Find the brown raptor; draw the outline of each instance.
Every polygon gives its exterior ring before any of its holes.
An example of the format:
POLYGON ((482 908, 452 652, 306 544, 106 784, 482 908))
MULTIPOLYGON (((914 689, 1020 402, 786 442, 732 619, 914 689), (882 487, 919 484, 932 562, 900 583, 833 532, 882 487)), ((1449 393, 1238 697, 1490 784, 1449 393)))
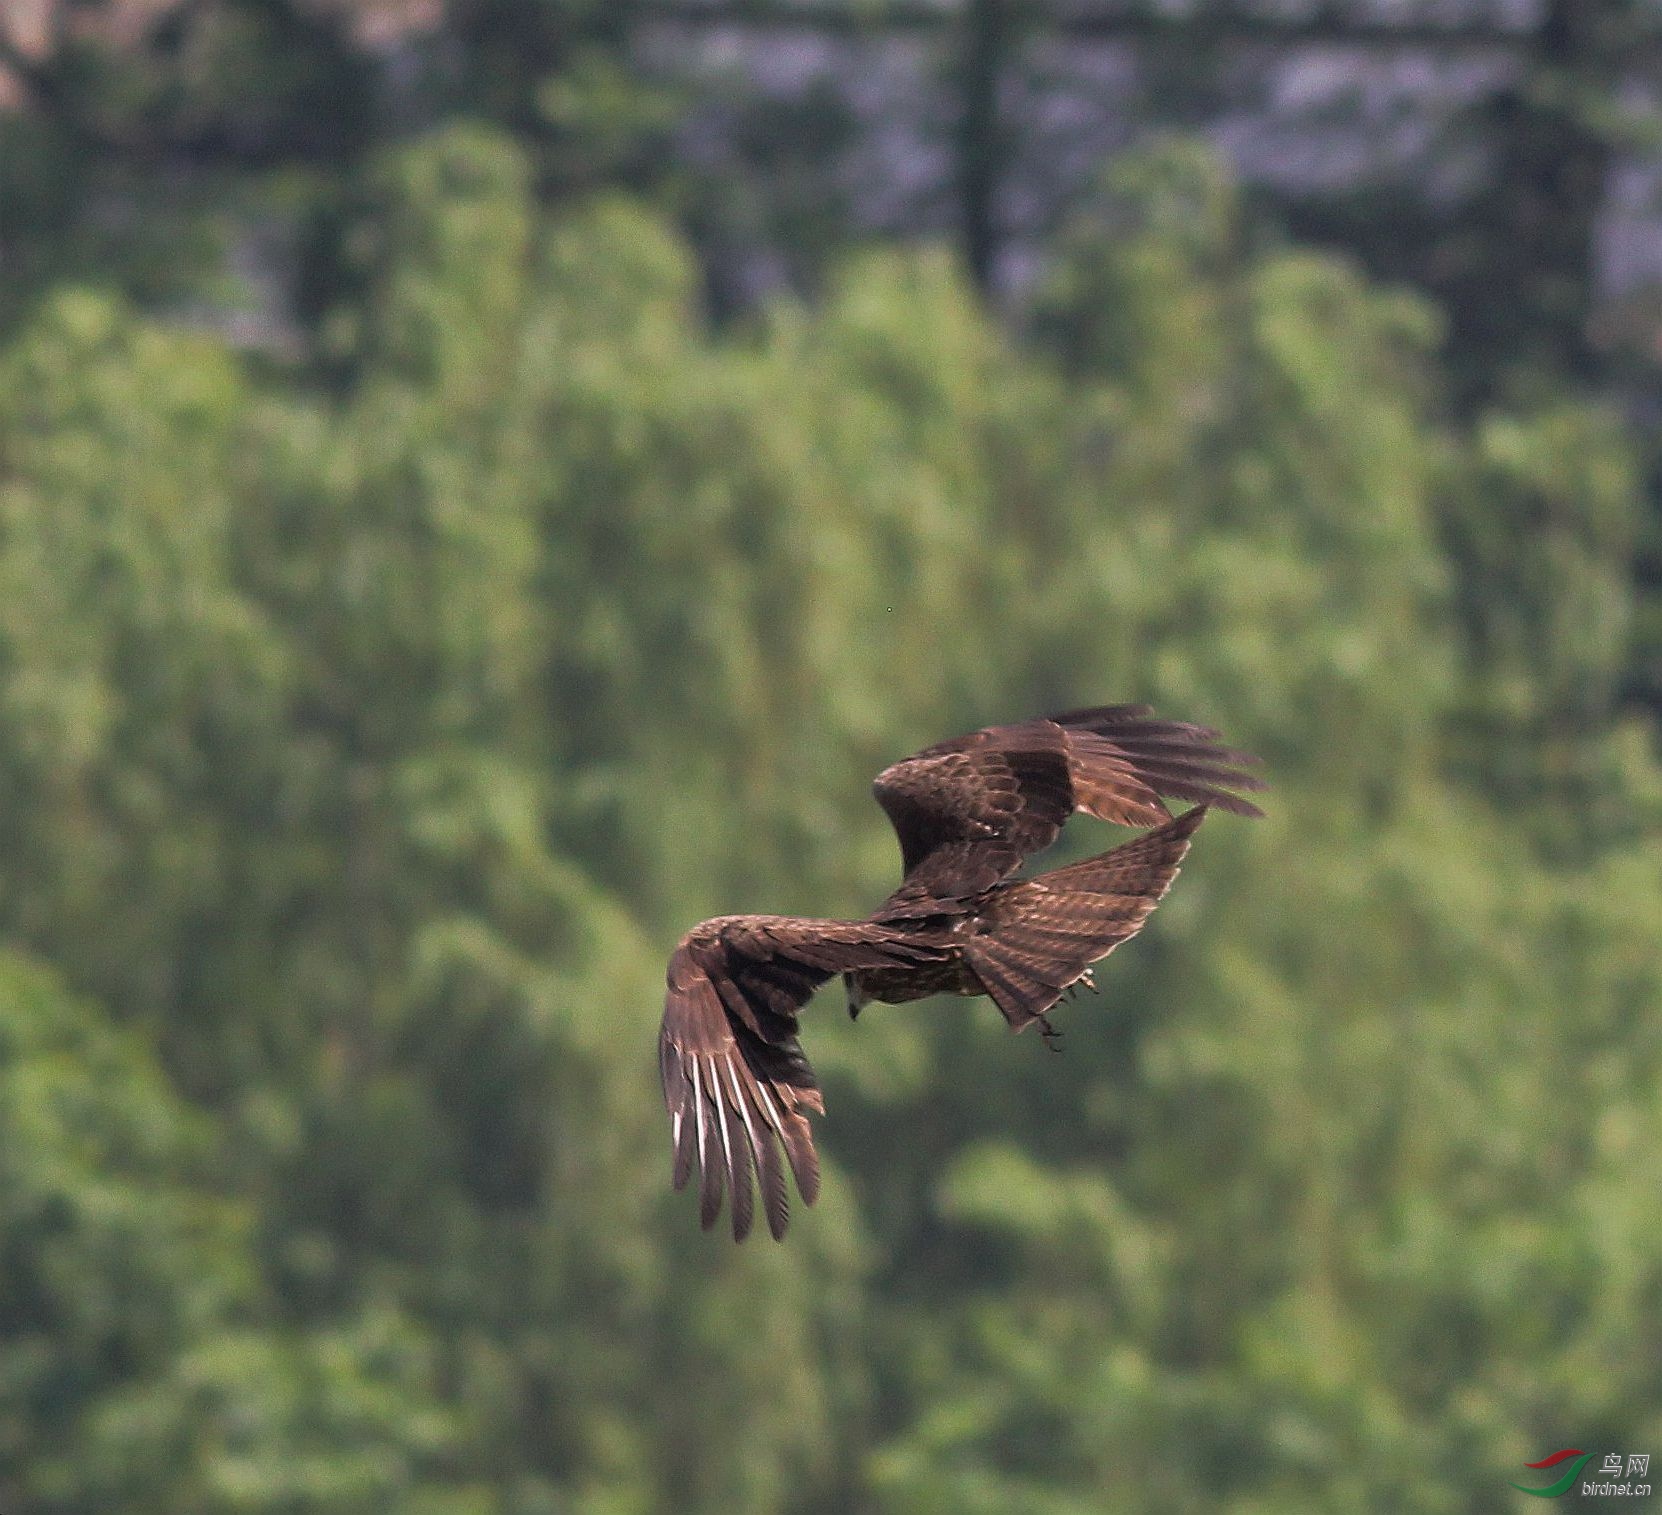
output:
POLYGON ((670 960, 659 1050, 664 1093, 672 1124, 675 1188, 699 1169, 701 1221, 709 1228, 729 1193, 734 1237, 743 1240, 754 1221, 753 1169, 771 1234, 781 1238, 789 1215, 785 1163, 808 1204, 818 1195, 818 1163, 806 1111, 823 1112, 823 1100, 798 1038, 798 1014, 816 990, 836 975, 845 978, 851 1015, 869 1001, 904 1002, 937 993, 990 996, 1015 1031, 1037 1022, 1048 1038, 1055 1034, 1046 1015, 1064 993, 1090 978, 1090 966, 1137 932, 1175 877, 1195 830, 1211 807, 1251 817, 1262 813, 1238 792, 1262 789, 1250 756, 1223 746, 1211 728, 1154 718, 1144 705, 1095 707, 983 730, 929 747, 881 772, 873 787, 900 840, 904 878, 894 893, 865 920, 845 921, 762 915, 726 916, 702 922, 683 937, 670 960), (1029 878, 1013 877, 1023 859, 1053 842, 1074 812, 1152 830, 1098 857, 1029 878), (1168 798, 1194 803, 1174 820, 1163 802, 1168 798))

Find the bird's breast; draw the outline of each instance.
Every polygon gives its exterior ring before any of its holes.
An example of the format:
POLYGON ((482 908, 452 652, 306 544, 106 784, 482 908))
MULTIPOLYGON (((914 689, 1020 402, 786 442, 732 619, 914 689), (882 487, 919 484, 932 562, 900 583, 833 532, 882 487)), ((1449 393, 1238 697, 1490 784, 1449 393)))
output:
POLYGON ((951 960, 862 971, 854 975, 857 987, 867 998, 888 1003, 902 1003, 940 993, 975 994, 983 992, 978 982, 974 981, 956 954, 951 960))

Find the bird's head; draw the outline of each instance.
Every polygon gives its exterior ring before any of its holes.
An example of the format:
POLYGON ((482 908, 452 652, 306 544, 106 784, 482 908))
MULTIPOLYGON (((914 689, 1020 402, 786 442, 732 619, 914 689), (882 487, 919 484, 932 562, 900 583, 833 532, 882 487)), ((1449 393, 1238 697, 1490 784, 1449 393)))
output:
POLYGON ((855 1020, 865 1005, 871 1002, 871 997, 860 984, 856 975, 852 973, 843 973, 843 979, 847 995, 848 1012, 851 1020, 855 1020))

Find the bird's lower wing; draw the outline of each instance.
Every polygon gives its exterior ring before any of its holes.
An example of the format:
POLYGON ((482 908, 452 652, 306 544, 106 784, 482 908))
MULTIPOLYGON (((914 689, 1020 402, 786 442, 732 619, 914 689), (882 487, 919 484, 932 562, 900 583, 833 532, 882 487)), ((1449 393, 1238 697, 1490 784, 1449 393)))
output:
POLYGON ((735 1239, 742 1240, 752 1227, 754 1208, 751 1174, 757 1175, 770 1234, 782 1238, 790 1213, 784 1165, 788 1162, 804 1202, 812 1205, 819 1191, 818 1160, 806 1112, 823 1113, 823 1100, 798 1038, 798 1013, 817 988, 837 973, 924 961, 936 954, 894 930, 863 922, 817 921, 783 917, 731 917, 704 923, 687 934, 670 960, 660 1043, 660 1064, 665 1101, 672 1122, 673 1184, 679 1190, 698 1168, 701 1224, 712 1227, 728 1191, 735 1239))

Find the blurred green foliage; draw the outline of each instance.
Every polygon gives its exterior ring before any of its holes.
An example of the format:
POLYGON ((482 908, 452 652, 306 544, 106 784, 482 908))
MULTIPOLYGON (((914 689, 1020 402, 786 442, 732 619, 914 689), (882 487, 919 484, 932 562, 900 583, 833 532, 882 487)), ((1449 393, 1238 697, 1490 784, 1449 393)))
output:
POLYGON ((1443 403, 1434 312, 1328 256, 1252 248, 1232 186, 1202 152, 1174 146, 1128 161, 1073 227, 1022 341, 992 323, 948 257, 887 250, 847 261, 822 298, 712 333, 687 247, 657 214, 624 197, 541 206, 523 149, 476 125, 376 156, 350 199, 316 365, 286 367, 64 283, 0 350, 0 1504, 7 1514, 647 1515, 1502 1511, 1520 1463, 1562 1444, 1652 1451, 1662 1444, 1662 1021, 1662 791, 1652 734, 1619 718, 1642 501, 1622 426, 1563 393, 1454 422, 1443 403), (809 1049, 828 1082, 826 1197, 779 1248, 706 1237, 673 1196, 652 1055, 663 958, 682 928, 719 910, 863 911, 891 884, 896 849, 864 787, 881 764, 949 732, 1081 701, 1142 698, 1267 756, 1269 819, 1210 821, 1172 898, 1068 1020, 1067 1056, 1010 1037, 982 1003, 811 1015, 809 1049))

